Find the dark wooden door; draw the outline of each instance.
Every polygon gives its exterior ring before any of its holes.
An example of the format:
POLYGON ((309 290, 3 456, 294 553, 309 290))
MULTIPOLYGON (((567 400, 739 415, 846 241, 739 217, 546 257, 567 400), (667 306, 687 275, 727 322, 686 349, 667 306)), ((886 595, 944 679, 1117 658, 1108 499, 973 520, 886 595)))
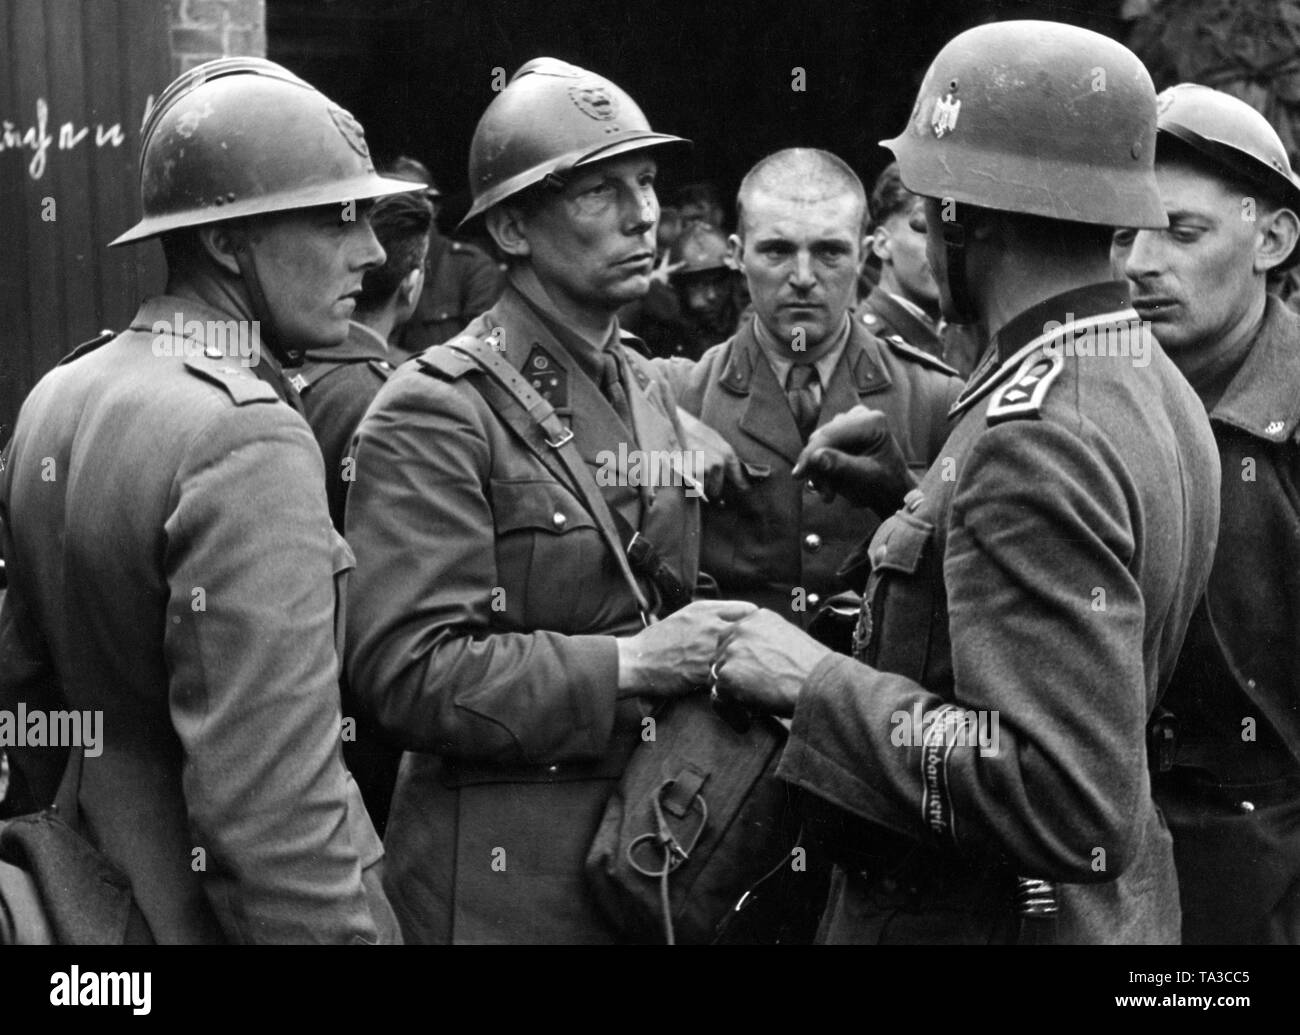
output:
POLYGON ((149 99, 160 94, 172 77, 166 6, 161 0, 0 0, 0 259, 0 441, 7 441, 22 400, 35 382, 68 351, 103 328, 123 328, 143 295, 161 289, 164 272, 156 242, 110 250, 105 245, 140 216, 136 169, 140 127, 149 99))

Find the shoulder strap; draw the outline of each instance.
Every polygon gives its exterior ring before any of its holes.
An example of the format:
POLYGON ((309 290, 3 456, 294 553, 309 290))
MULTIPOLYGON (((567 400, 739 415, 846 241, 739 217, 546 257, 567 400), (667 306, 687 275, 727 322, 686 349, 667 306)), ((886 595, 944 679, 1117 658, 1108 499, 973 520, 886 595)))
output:
MULTIPOLYGON (((558 457, 578 490, 588 511, 595 520, 606 543, 615 555, 621 572, 636 601, 644 623, 650 624, 650 606, 632 571, 611 512, 585 463, 573 443, 573 433, 557 416, 553 407, 506 361, 490 347, 478 342, 469 343, 462 340, 445 346, 473 361, 503 392, 503 396, 517 407, 517 413, 505 412, 496 404, 493 408, 529 441, 526 428, 539 427, 546 444, 558 457)), ((497 401, 485 393, 484 397, 491 405, 497 401)))
POLYGON ((906 341, 901 335, 893 334, 883 336, 886 343, 899 355, 918 364, 953 377, 961 377, 960 372, 941 359, 906 341))

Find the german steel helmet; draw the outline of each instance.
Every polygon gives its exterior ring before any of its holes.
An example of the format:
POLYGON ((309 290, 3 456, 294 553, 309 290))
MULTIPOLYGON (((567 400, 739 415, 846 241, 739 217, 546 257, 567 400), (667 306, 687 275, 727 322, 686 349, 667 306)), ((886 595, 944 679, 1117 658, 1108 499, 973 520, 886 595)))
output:
POLYGON ((880 143, 895 152, 903 183, 912 193, 995 209, 1084 223, 1141 228, 1163 228, 1168 225, 1153 170, 1156 127, 1156 95, 1150 76, 1138 57, 1121 44, 1091 30, 1053 22, 1024 20, 985 24, 958 35, 942 49, 926 73, 907 127, 898 137, 880 143))
POLYGON ((142 130, 140 173, 143 219, 111 243, 117 245, 140 241, 172 230, 261 214, 369 198, 417 189, 424 185, 377 175, 360 124, 346 111, 285 68, 262 58, 221 58, 196 66, 173 81, 147 115, 142 130))
POLYGON ((1245 102, 1226 93, 1199 84, 1183 83, 1164 90, 1157 99, 1159 135, 1175 138, 1227 172, 1260 186, 1288 207, 1300 214, 1300 196, 1285 147, 1277 133, 1262 114, 1245 102))
POLYGON ((666 144, 687 143, 684 138, 653 132, 644 114, 628 94, 606 78, 556 59, 541 57, 522 65, 480 118, 470 146, 469 181, 473 203, 463 222, 468 222, 496 204, 551 175, 562 176, 573 168, 639 149, 666 144))
POLYGON ((726 238, 717 228, 705 223, 693 223, 679 236, 670 249, 670 262, 682 264, 674 273, 675 278, 722 269, 731 269, 728 259, 728 247, 726 238))

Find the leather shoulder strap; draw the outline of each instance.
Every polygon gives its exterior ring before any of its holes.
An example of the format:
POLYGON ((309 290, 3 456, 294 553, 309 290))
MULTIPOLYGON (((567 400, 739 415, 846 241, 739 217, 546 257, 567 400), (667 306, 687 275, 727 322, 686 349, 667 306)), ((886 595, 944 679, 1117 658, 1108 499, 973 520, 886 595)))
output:
POLYGON ((484 398, 518 431, 521 415, 531 425, 540 429, 546 446, 558 457, 578 490, 588 511, 595 520, 607 544, 616 557, 622 574, 632 592, 645 623, 650 623, 650 606, 631 568, 611 513, 588 468, 573 443, 573 433, 558 417, 553 407, 487 342, 467 342, 462 339, 444 346, 472 360, 502 392, 499 396, 484 393, 484 398), (514 414, 503 412, 502 396, 518 409, 514 414))

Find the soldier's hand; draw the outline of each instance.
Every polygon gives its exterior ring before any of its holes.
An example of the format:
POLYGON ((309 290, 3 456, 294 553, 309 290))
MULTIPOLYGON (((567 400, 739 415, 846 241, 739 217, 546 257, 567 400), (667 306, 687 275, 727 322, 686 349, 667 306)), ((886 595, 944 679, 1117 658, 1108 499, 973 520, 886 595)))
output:
POLYGON ((697 464, 696 475, 702 480, 707 498, 712 501, 721 498, 726 488, 741 493, 749 488, 750 484, 738 455, 725 437, 708 425, 679 408, 678 413, 685 437, 687 449, 702 457, 702 468, 697 464))
POLYGON ((650 274, 650 280, 659 282, 664 285, 669 285, 671 275, 679 270, 685 263, 681 261, 674 263, 670 263, 670 252, 665 250, 660 260, 650 274))
POLYGON ((795 478, 805 477, 827 502, 840 495, 856 506, 868 507, 883 517, 902 507, 904 497, 916 484, 884 413, 860 405, 837 416, 813 432, 791 472, 795 478))
POLYGON ((734 699, 752 710, 783 716, 791 716, 806 678, 822 659, 832 652, 794 625, 774 612, 762 609, 734 625, 723 638, 713 672, 716 677, 716 690, 720 697, 734 699))
POLYGON ((717 653, 720 640, 735 622, 758 610, 752 603, 733 601, 696 601, 633 636, 619 638, 619 695, 675 696, 709 683, 710 667, 717 653))

